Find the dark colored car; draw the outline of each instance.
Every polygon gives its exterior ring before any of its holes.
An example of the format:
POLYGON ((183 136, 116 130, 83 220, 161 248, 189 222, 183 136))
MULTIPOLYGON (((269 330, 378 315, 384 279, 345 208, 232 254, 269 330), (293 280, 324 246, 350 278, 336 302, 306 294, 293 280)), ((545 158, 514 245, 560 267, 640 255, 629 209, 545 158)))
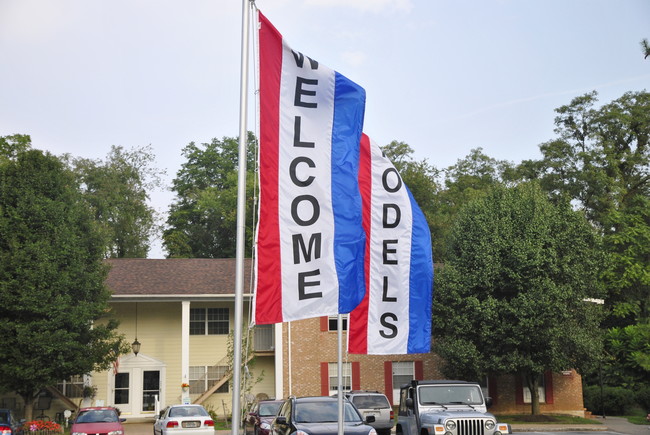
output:
MULTIPOLYGON (((304 435, 338 435, 338 416, 339 410, 337 397, 291 397, 285 400, 271 426, 271 435, 290 435, 298 432, 304 435)), ((366 423, 374 422, 374 417, 369 417, 364 422, 358 410, 345 398, 343 402, 344 410, 344 434, 349 435, 377 435, 376 429, 366 423)))
POLYGON ((253 404, 244 421, 244 425, 245 435, 268 435, 270 431, 272 421, 276 416, 280 407, 284 401, 280 400, 263 400, 253 404))
POLYGON ((15 418, 13 412, 9 409, 0 409, 0 435, 21 435, 23 431, 22 430, 22 422, 15 418))
POLYGON ((90 407, 79 409, 76 417, 73 422, 71 429, 71 435, 105 434, 110 435, 124 435, 125 432, 122 423, 126 419, 120 419, 117 409, 113 407, 90 407))

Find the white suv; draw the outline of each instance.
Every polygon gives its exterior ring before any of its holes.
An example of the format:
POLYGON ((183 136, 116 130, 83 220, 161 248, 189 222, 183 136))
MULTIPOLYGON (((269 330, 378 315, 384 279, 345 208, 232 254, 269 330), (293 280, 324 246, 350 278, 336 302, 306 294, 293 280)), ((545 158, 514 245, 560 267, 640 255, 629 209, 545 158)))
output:
POLYGON ((390 435, 394 422, 394 413, 393 409, 385 395, 377 391, 363 391, 353 390, 345 393, 345 396, 352 402, 362 415, 364 419, 369 416, 375 416, 375 421, 368 424, 374 427, 379 435, 390 435))

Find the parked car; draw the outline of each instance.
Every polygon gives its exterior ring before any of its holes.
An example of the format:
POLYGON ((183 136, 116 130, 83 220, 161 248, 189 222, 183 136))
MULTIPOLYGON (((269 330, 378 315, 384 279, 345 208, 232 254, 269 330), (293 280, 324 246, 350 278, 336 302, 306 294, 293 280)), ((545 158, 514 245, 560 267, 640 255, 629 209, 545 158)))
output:
MULTIPOLYGON (((285 400, 271 426, 271 435, 288 435, 296 433, 301 433, 307 435, 338 435, 338 397, 291 397, 285 400)), ((376 429, 367 424, 374 421, 374 417, 370 416, 364 421, 359 411, 345 398, 343 402, 344 410, 344 431, 346 435, 377 435, 376 429)))
POLYGON ((153 429, 154 435, 214 435, 214 422, 205 408, 201 405, 192 405, 172 405, 162 410, 155 420, 153 429))
POLYGON ((125 419, 120 419, 118 410, 113 407, 87 407, 79 410, 71 426, 71 435, 105 434, 110 435, 124 435, 125 432, 122 423, 125 419))
POLYGON ((22 430, 22 423, 25 421, 16 419, 13 413, 10 409, 0 409, 0 435, 21 435, 23 431, 22 430))
POLYGON ((245 435, 269 435, 271 424, 283 402, 282 400, 263 400, 254 403, 248 413, 244 421, 244 427, 245 435))
POLYGON ((375 421, 369 424, 377 430, 379 435, 390 435, 394 422, 394 411, 388 399, 384 394, 377 391, 367 391, 353 390, 345 393, 345 395, 360 412, 364 418, 371 416, 375 416, 375 421))

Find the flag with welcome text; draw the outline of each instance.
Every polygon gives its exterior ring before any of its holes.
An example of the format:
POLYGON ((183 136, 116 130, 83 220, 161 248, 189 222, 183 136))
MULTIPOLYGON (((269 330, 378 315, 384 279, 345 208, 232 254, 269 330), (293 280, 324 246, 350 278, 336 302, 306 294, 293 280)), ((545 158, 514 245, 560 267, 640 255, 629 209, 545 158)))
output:
POLYGON ((256 238, 256 261, 255 324, 267 324, 349 312, 357 306, 364 294, 364 264, 365 234, 362 224, 362 203, 358 185, 359 145, 363 124, 365 105, 365 90, 337 72, 291 48, 270 22, 258 11, 259 30, 260 121, 259 170, 260 190, 259 219, 256 238))
POLYGON ((365 261, 366 273, 366 294, 362 302, 350 315, 348 338, 348 352, 360 354, 399 354, 426 353, 430 351, 431 335, 431 311, 433 288, 433 264, 430 231, 424 215, 393 165, 377 145, 364 134, 361 140, 361 154, 359 179, 364 211, 363 221, 367 236, 365 261))

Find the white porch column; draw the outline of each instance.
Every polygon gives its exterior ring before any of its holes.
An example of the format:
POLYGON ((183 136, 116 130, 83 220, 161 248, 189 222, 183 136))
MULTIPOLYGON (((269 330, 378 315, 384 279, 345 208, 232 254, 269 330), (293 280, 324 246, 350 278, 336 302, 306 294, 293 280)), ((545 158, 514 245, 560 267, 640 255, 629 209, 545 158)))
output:
POLYGON ((283 362, 284 346, 282 334, 282 323, 277 323, 274 325, 275 361, 275 399, 283 399, 285 396, 283 390, 283 374, 284 364, 283 362))
MULTIPOLYGON (((180 383, 185 383, 189 384, 189 367, 190 345, 190 336, 189 332, 190 316, 190 301, 182 301, 182 314, 181 337, 181 376, 182 378, 180 383)), ((189 392, 184 392, 183 396, 187 395, 189 399, 189 392)), ((176 388, 180 388, 180 384, 179 386, 176 388)))

